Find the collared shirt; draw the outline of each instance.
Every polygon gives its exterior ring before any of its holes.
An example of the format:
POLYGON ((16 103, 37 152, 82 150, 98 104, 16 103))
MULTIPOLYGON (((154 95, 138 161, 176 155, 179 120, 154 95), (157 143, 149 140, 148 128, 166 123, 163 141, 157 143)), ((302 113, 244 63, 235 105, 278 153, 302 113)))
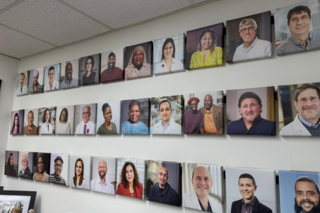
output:
POLYGON ((57 90, 59 89, 59 82, 58 82, 54 79, 53 83, 52 84, 51 86, 49 82, 46 84, 45 83, 44 91, 57 90))
POLYGON ((23 95, 28 93, 28 88, 25 86, 23 84, 22 88, 19 83, 19 86, 16 91, 16 95, 23 95))
POLYGON ((61 83, 60 86, 61 89, 65 89, 69 88, 78 87, 78 80, 74 78, 72 78, 70 82, 65 78, 64 79, 61 83))
MULTIPOLYGON (((165 127, 162 122, 161 120, 161 126, 164 134, 165 132, 170 126, 170 122, 169 121, 165 127)), ((170 119, 171 119, 171 118, 170 117, 170 119)))
POLYGON ((241 213, 252 213, 252 212, 254 205, 254 204, 256 200, 255 196, 250 202, 246 203, 245 202, 242 198, 242 206, 241 213))
MULTIPOLYGON (((212 212, 211 206, 209 200, 208 202, 208 208, 207 212, 212 212)), ((206 211, 203 206, 199 199, 198 200, 202 211, 206 211)))
POLYGON ((111 194, 115 194, 114 190, 114 186, 109 182, 105 179, 105 182, 106 183, 102 184, 100 178, 96 178, 91 181, 91 191, 95 191, 100 192, 111 194))
POLYGON ((31 130, 29 130, 29 126, 27 125, 25 126, 23 130, 23 134, 32 135, 38 135, 39 133, 39 128, 33 124, 32 125, 31 130))
POLYGON ((209 133, 210 134, 217 133, 217 130, 214 122, 213 115, 213 107, 212 105, 210 109, 208 112, 205 108, 204 124, 204 128, 205 132, 209 133))
POLYGON ((82 121, 77 125, 75 134, 84 134, 84 125, 86 125, 86 134, 93 134, 97 133, 95 131, 95 124, 93 122, 89 120, 86 124, 82 121))
POLYGON ((261 40, 256 37, 252 44, 248 46, 248 48, 245 47, 244 43, 238 46, 234 54, 233 58, 233 62, 262 58, 271 57, 272 53, 271 48, 271 42, 265 40, 261 40))
MULTIPOLYGON (((154 71, 154 74, 158 74, 169 73, 168 67, 167 66, 165 62, 165 60, 162 60, 156 67, 154 71)), ((184 67, 181 61, 178 60, 174 58, 172 58, 171 69, 171 71, 169 72, 181 71, 185 68, 184 67)))
POLYGON ((314 124, 310 122, 305 120, 299 115, 298 116, 299 120, 305 125, 312 128, 319 128, 320 126, 320 119, 317 124, 314 124))

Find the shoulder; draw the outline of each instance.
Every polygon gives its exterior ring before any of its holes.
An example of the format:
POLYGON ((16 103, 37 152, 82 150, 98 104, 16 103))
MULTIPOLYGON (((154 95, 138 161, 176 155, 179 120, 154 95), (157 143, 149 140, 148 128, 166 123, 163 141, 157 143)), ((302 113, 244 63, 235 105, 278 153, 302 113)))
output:
POLYGON ((198 49, 197 51, 192 54, 192 58, 194 55, 194 57, 199 56, 202 54, 198 49))
POLYGON ((274 126, 275 124, 275 122, 273 121, 267 120, 263 118, 262 119, 262 123, 263 125, 274 126))
POLYGON ((311 31, 309 32, 311 37, 314 39, 314 38, 319 39, 320 37, 320 33, 316 31, 311 31))
POLYGON ((271 45, 271 42, 266 40, 259 39, 257 38, 258 43, 261 45, 271 45))
POLYGON ((224 50, 220 47, 216 46, 215 49, 215 51, 222 52, 224 50))
POLYGON ((290 123, 284 126, 280 131, 280 135, 284 135, 288 134, 293 133, 294 130, 293 129, 295 120, 290 123))
POLYGON ((227 124, 229 125, 226 126, 231 127, 232 127, 240 125, 240 124, 243 123, 242 119, 240 117, 240 119, 233 121, 227 124))
POLYGON ((147 127, 147 126, 144 122, 140 121, 139 124, 139 126, 147 127))
POLYGON ((132 124, 131 123, 127 121, 125 121, 120 125, 124 126, 128 126, 132 124))
POLYGON ((257 201, 259 208, 259 212, 264 213, 272 213, 272 210, 268 207, 261 203, 262 202, 257 201))
POLYGON ((149 63, 144 63, 145 68, 151 68, 151 64, 149 63))

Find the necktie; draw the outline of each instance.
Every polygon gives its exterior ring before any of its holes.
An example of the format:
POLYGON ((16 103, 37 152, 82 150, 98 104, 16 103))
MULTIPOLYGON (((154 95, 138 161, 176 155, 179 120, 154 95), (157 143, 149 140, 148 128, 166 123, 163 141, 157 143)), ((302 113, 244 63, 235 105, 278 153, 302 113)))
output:
POLYGON ((21 94, 22 92, 22 86, 21 88, 21 94))
POLYGON ((84 125, 84 134, 86 134, 86 125, 84 125))

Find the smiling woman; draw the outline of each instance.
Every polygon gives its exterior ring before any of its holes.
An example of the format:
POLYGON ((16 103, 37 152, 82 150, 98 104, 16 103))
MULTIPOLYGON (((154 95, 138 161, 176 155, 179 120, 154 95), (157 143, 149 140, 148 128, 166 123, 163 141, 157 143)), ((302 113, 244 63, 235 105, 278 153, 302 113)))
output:
POLYGON ((37 153, 33 156, 36 157, 37 157, 35 163, 37 164, 33 167, 36 167, 36 171, 37 171, 33 176, 33 180, 35 180, 45 182, 49 182, 49 176, 47 172, 49 172, 49 170, 46 170, 50 168, 50 154, 41 153, 37 153))

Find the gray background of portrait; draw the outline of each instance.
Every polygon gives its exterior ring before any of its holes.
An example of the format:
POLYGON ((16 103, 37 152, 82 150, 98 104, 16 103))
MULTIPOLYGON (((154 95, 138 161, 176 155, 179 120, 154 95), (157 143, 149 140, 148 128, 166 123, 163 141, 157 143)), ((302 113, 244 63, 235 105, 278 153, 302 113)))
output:
POLYGON ((33 111, 34 119, 33 123, 35 126, 39 126, 37 125, 39 122, 38 120, 39 116, 38 118, 39 114, 39 109, 37 108, 33 108, 35 109, 25 109, 24 116, 24 127, 28 125, 28 115, 30 111, 33 111))
MULTIPOLYGON (((61 68, 61 63, 56 63, 58 64, 55 64, 47 66, 44 67, 44 87, 49 84, 49 79, 48 75, 49 69, 52 65, 55 69, 54 81, 55 79, 59 84, 60 85, 61 68)), ((43 90, 46 91, 50 91, 48 90, 43 90)), ((60 89, 55 89, 58 90, 60 89)))
POLYGON ((75 164, 77 159, 80 158, 82 159, 84 165, 83 166, 83 178, 87 180, 89 189, 87 190, 91 190, 91 156, 74 156, 70 155, 69 158, 69 163, 70 161, 69 168, 69 186, 72 187, 73 187, 73 178, 75 175, 75 164))
POLYGON ((18 174, 22 168, 22 158, 23 154, 27 154, 28 156, 28 166, 30 170, 32 173, 33 175, 33 152, 23 152, 19 151, 19 158, 18 171, 19 169, 18 174))
POLYGON ((10 132, 11 136, 12 134, 11 130, 12 132, 12 130, 14 119, 15 113, 18 113, 19 119, 20 130, 19 135, 23 134, 24 120, 24 110, 19 110, 17 111, 12 111, 11 113, 11 117, 10 132))
POLYGON ((43 86, 42 90, 44 87, 43 82, 44 78, 43 71, 44 68, 36 68, 38 69, 34 69, 30 70, 30 74, 29 79, 28 90, 33 84, 33 76, 34 70, 38 70, 39 71, 38 82, 41 86, 43 86))
POLYGON ((113 184, 114 182, 115 184, 115 195, 116 193, 116 187, 118 183, 116 179, 117 160, 117 158, 98 157, 92 157, 92 161, 91 178, 91 182, 93 179, 100 178, 99 175, 98 169, 99 163, 102 160, 106 161, 107 165, 107 169, 106 180, 113 184))
MULTIPOLYGON (((92 67, 92 71, 96 73, 94 81, 94 83, 99 83, 100 69, 101 68, 100 65, 101 54, 99 53, 100 54, 91 55, 85 56, 87 57, 83 57, 80 59, 79 68, 79 77, 80 85, 83 85, 83 77, 86 73, 86 68, 85 63, 86 59, 90 56, 92 56, 94 60, 94 66, 92 67)), ((91 85, 89 84, 84 84, 87 85, 91 85)))
POLYGON ((79 75, 79 59, 73 59, 75 60, 71 60, 66 62, 61 63, 61 74, 60 83, 65 79, 65 75, 66 67, 67 62, 70 62, 72 65, 73 72, 72 73, 72 78, 76 79, 77 80, 78 80, 78 87, 80 84, 79 75))
POLYGON ((110 102, 102 102, 97 104, 97 115, 96 132, 97 132, 99 128, 105 121, 104 117, 103 116, 102 108, 103 104, 108 103, 111 108, 112 112, 112 118, 111 122, 113 122, 116 126, 118 135, 119 133, 120 135, 120 119, 121 105, 121 101, 112 101, 110 102))
POLYGON ((14 168, 16 171, 17 177, 19 172, 18 170, 19 158, 19 151, 14 151, 6 150, 5 153, 5 159, 4 163, 5 165, 4 169, 5 168, 8 162, 8 159, 10 155, 10 153, 12 153, 14 162, 14 168))
POLYGON ((66 108, 68 111, 68 123, 70 123, 71 131, 71 135, 73 135, 75 131, 74 128, 75 112, 75 105, 71 105, 67 106, 57 106, 56 109, 57 121, 56 119, 57 130, 59 125, 60 120, 60 116, 63 108, 66 108))
POLYGON ((63 167, 61 173, 61 177, 63 177, 65 181, 67 186, 68 186, 69 178, 68 179, 69 167, 69 155, 65 154, 51 153, 50 164, 50 174, 53 174, 55 171, 54 167, 55 163, 54 161, 58 155, 59 156, 63 159, 63 167))
MULTIPOLYGON (((97 108, 97 104, 84 104, 80 105, 75 105, 75 114, 74 129, 74 133, 75 133, 77 125, 82 121, 82 116, 83 108, 86 106, 90 106, 91 114, 90 118, 89 120, 93 122, 96 126, 96 116, 97 108)), ((98 128, 96 127, 95 127, 96 129, 98 128)))
POLYGON ((152 41, 148 42, 147 42, 134 45, 125 47, 125 60, 124 68, 126 68, 128 66, 130 58, 135 47, 140 46, 142 46, 144 48, 146 55, 147 59, 147 63, 151 64, 152 66, 152 53, 153 55, 152 48, 152 41))
MULTIPOLYGON (((139 121, 141 121, 146 124, 149 129, 150 125, 149 127, 150 120, 149 119, 150 112, 149 114, 150 99, 148 98, 144 98, 146 99, 135 99, 133 100, 138 100, 140 103, 140 116, 139 121)), ((129 105, 132 100, 123 100, 121 104, 121 124, 129 119, 129 113, 128 115, 129 109, 129 105)))
POLYGON ((38 120, 39 124, 38 128, 39 126, 39 133, 40 131, 41 125, 43 124, 42 119, 43 114, 45 109, 48 108, 50 111, 51 117, 51 121, 53 134, 55 134, 55 130, 56 118, 56 107, 41 107, 43 108, 39 108, 39 118, 38 120))

